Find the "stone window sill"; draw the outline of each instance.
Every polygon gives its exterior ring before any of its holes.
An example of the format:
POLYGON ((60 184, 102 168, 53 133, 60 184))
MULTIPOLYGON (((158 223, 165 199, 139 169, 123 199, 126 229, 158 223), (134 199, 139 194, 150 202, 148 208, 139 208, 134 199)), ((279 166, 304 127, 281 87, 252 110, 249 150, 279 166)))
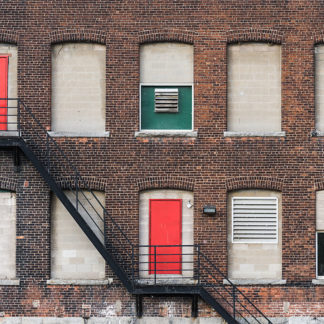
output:
POLYGON ((0 286, 19 286, 20 284, 20 280, 18 279, 0 279, 0 286))
POLYGON ((86 280, 78 279, 53 279, 47 280, 47 285, 108 285, 112 284, 113 280, 113 278, 109 278, 107 279, 100 280, 90 279, 84 279, 86 280))
POLYGON ((322 131, 314 130, 316 131, 312 131, 311 134, 312 137, 323 137, 324 136, 324 132, 322 131))
POLYGON ((0 137, 17 137, 19 136, 19 132, 17 131, 7 130, 9 131, 0 131, 0 137))
POLYGON ((312 280, 312 284, 317 285, 324 285, 324 278, 320 279, 314 279, 312 280))
MULTIPOLYGON (((231 282, 235 285, 284 285, 286 284, 286 280, 278 279, 230 279, 231 282)), ((230 284, 227 279, 224 279, 223 282, 224 285, 228 285, 230 284)))
POLYGON ((197 131, 185 130, 142 130, 138 132, 135 132, 135 137, 197 137, 197 131))
POLYGON ((87 133, 69 132, 60 132, 48 131, 48 134, 53 137, 75 137, 82 138, 101 137, 110 137, 110 133, 109 131, 105 132, 91 132, 87 133))
POLYGON ((224 133, 224 137, 283 137, 285 136, 285 132, 284 131, 276 132, 239 132, 229 131, 225 131, 224 133))

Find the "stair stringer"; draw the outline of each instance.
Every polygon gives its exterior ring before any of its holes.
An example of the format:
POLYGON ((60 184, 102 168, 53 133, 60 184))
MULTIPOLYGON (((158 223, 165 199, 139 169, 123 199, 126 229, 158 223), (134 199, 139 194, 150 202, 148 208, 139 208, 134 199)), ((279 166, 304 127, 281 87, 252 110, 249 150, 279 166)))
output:
POLYGON ((132 293, 133 289, 132 284, 123 270, 118 264, 110 253, 98 238, 96 235, 64 193, 61 188, 57 185, 55 181, 33 152, 28 146, 26 142, 21 138, 18 141, 20 148, 26 156, 33 164, 45 181, 49 187, 54 193, 77 223, 85 234, 95 247, 102 256, 113 271, 121 281, 129 292, 132 293))

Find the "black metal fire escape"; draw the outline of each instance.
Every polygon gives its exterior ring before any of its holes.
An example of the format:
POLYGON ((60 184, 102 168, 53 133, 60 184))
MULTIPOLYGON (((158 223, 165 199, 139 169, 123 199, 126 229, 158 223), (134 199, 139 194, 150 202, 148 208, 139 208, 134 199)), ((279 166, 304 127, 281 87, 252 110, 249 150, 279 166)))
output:
POLYGON ((182 275, 171 283, 161 275, 160 258, 166 252, 160 252, 161 246, 142 246, 132 243, 122 229, 107 211, 82 177, 67 155, 23 102, 17 99, 0 98, 7 103, 5 121, 0 121, 0 147, 10 147, 19 148, 32 163, 39 172, 49 187, 62 203, 119 279, 130 293, 136 295, 137 316, 142 316, 142 297, 146 295, 183 295, 192 297, 192 313, 194 317, 198 316, 198 297, 205 301, 223 318, 229 323, 272 323, 211 261, 203 252, 200 245, 180 246, 180 256, 181 260, 186 256, 186 265, 182 264, 182 275), (62 177, 71 179, 64 191, 58 184, 62 177), (97 221, 105 223, 105 235, 97 221), (90 192, 91 198, 85 195, 84 191, 90 192), (105 237, 105 243, 101 238, 105 237))

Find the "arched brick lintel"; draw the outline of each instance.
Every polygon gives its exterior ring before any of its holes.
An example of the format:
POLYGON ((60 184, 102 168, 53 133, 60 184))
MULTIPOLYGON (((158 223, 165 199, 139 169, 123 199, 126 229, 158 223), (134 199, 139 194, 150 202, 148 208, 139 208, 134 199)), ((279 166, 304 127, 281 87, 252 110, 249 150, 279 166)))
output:
POLYGON ((280 180, 275 178, 263 177, 240 177, 236 178, 232 178, 227 180, 226 183, 226 187, 227 191, 239 190, 244 189, 266 189, 273 190, 282 191, 283 187, 283 182, 280 180))
POLYGON ((175 189, 193 191, 194 189, 194 182, 191 180, 181 177, 172 177, 164 176, 166 177, 160 176, 162 177, 151 177, 140 180, 137 183, 139 191, 154 189, 175 189))
POLYGON ((18 44, 19 36, 16 32, 9 30, 1 30, 0 28, 0 43, 18 44))
MULTIPOLYGON (((101 191, 105 191, 108 185, 107 181, 102 179, 99 179, 95 177, 85 177, 87 176, 83 177, 82 178, 81 182, 79 179, 78 184, 78 188, 81 189, 88 189, 101 191)), ((61 178, 55 182, 63 189, 75 189, 75 178, 73 177, 63 177, 65 178, 61 178)))
POLYGON ((51 44, 68 42, 90 42, 102 44, 106 44, 106 36, 105 32, 98 30, 92 30, 88 29, 80 30, 75 30, 69 29, 67 30, 56 30, 51 33, 50 34, 50 42, 51 44))
POLYGON ((320 180, 315 181, 314 187, 315 191, 324 190, 324 179, 320 179, 320 180))
POLYGON ((250 28, 252 29, 247 29, 231 30, 226 33, 226 39, 227 43, 250 42, 248 41, 263 42, 267 42, 275 44, 282 44, 283 42, 283 34, 276 30, 272 29, 254 29, 250 28))
POLYGON ((17 180, 12 178, 1 176, 0 177, 0 189, 4 190, 17 191, 17 180))
POLYGON ((184 43, 193 44, 195 39, 195 32, 190 31, 170 30, 157 30, 155 29, 154 31, 150 30, 143 31, 139 33, 138 42, 141 44, 145 43, 162 42, 180 42, 184 43))
POLYGON ((324 31, 315 31, 313 35, 314 46, 315 45, 324 44, 324 31))

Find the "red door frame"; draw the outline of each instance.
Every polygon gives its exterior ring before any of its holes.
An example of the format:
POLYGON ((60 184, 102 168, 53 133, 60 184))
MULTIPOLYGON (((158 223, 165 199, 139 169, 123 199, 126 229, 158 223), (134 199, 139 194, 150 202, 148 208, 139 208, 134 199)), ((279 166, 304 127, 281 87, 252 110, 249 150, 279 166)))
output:
POLYGON ((149 265, 149 274, 169 274, 182 274, 182 207, 182 199, 150 199, 149 202, 149 265), (152 231, 152 204, 155 202, 167 202, 169 201, 176 202, 179 209, 179 212, 176 220, 175 227, 178 227, 179 232, 177 238, 175 238, 179 240, 172 245, 179 245, 177 246, 173 246, 155 247, 151 245, 169 245, 162 241, 165 241, 169 238, 159 235, 158 240, 163 242, 156 244, 156 240, 153 240, 152 236, 156 235, 152 231), (156 256, 154 255, 156 250, 156 256), (172 254, 174 255, 167 255, 172 254))
MULTIPOLYGON (((8 98, 8 71, 9 55, 0 55, 0 98, 8 98)), ((0 100, 0 130, 7 130, 7 125, 8 119, 7 121, 8 109, 8 100, 0 100)))

